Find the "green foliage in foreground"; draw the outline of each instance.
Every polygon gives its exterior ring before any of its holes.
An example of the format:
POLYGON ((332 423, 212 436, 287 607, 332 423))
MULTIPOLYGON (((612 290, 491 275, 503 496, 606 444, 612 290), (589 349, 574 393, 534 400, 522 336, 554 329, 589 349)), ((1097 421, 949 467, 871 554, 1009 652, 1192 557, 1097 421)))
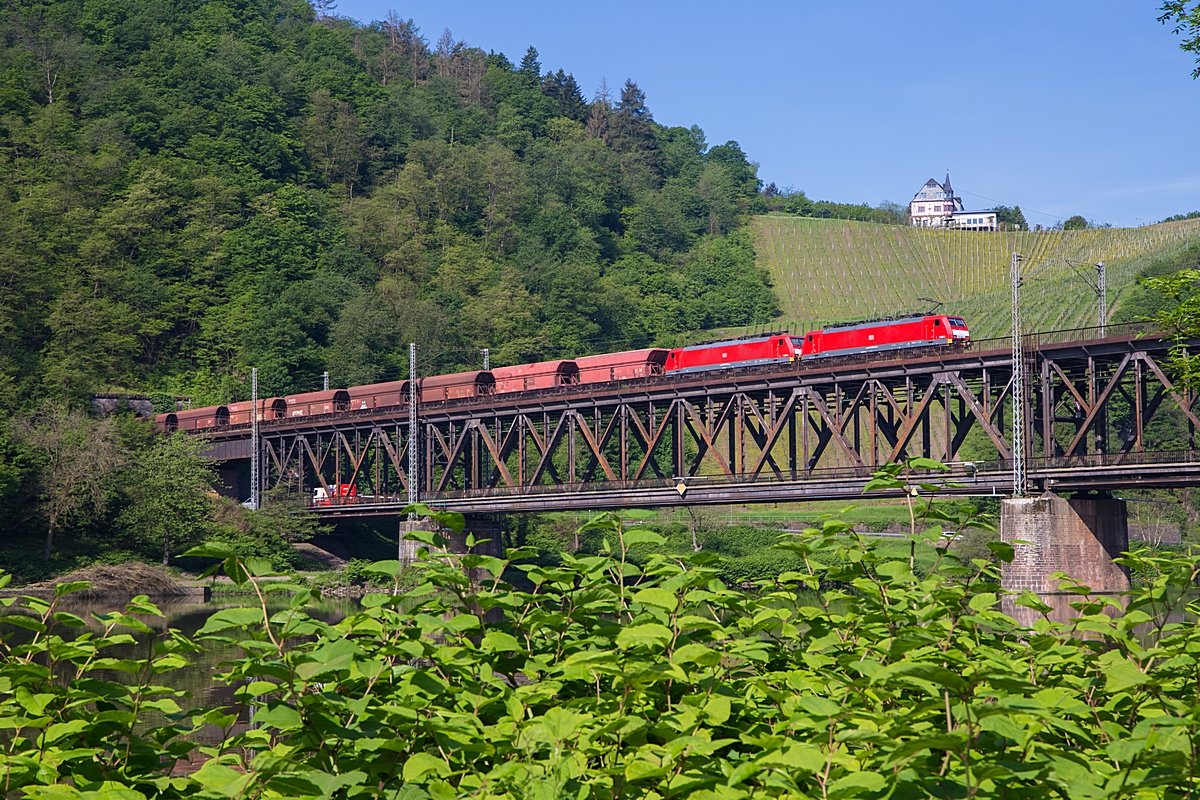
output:
MULTIPOLYGON (((270 563, 212 546, 199 552, 259 594, 259 606, 221 610, 189 641, 177 632, 155 634, 137 617, 158 612, 144 598, 89 625, 48 601, 23 597, 9 621, 28 630, 21 645, 10 636, 0 659, 0 722, 7 740, 0 761, 8 791, 33 798, 240 797, 538 798, 1183 797, 1200 785, 1193 772, 1200 729, 1200 628, 1193 622, 1164 624, 1200 573, 1200 556, 1161 558, 1132 553, 1128 565, 1159 575, 1152 585, 1134 592, 1122 617, 1079 586, 1078 620, 1060 625, 1044 615, 1029 629, 1004 614, 996 567, 982 561, 966 569, 946 555, 923 580, 912 575, 908 559, 884 558, 836 519, 777 544, 804 566, 750 592, 732 590, 717 580, 713 555, 654 557, 635 567, 629 549, 658 544, 655 535, 606 516, 588 524, 610 544, 610 552, 544 567, 479 554, 446 555, 439 536, 427 533, 427 560, 415 566, 417 588, 367 596, 358 613, 332 625, 309 617, 310 592, 296 590, 286 610, 268 612, 267 595, 286 588, 263 580, 270 563), (236 688, 237 708, 183 710, 183 693, 162 686, 201 646, 236 642, 243 653, 219 679, 236 688), (154 641, 143 660, 105 657, 136 636, 154 641), (221 747, 198 747, 190 739, 204 724, 225 728, 221 747), (180 759, 203 765, 186 775, 171 772, 180 759), (253 717, 253 728, 236 727, 239 712, 253 717), (126 683, 102 680, 114 670, 127 674, 126 683)), ((400 585, 401 564, 381 561, 372 570, 400 585)), ((1025 596, 1015 604, 1036 615, 1050 609, 1025 596)))

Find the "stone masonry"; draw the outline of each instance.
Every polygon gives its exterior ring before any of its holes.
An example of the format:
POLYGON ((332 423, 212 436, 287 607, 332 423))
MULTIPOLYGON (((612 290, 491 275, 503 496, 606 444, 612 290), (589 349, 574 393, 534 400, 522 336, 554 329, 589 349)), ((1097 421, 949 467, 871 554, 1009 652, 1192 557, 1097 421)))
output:
MULTIPOLYGON (((501 526, 497 520, 485 517, 474 517, 468 516, 463 534, 455 534, 447 529, 440 531, 449 542, 451 551, 457 553, 467 553, 466 536, 473 532, 477 540, 490 540, 474 548, 474 552, 490 555, 503 556, 503 550, 501 526)), ((417 541, 401 538, 399 546, 399 560, 404 563, 411 563, 417 560, 417 551, 423 544, 417 541)), ((434 530, 437 524, 428 518, 411 521, 405 518, 400 521, 400 536, 410 531, 421 530, 427 531, 434 530)))
POLYGON ((1059 592, 1059 581, 1050 576, 1061 571, 1098 593, 1118 593, 1130 590, 1129 570, 1112 562, 1128 549, 1127 511, 1125 501, 1103 498, 1084 498, 1068 499, 1052 494, 1037 497, 1012 499, 1001 502, 1001 539, 1006 542, 1027 541, 1028 545, 1014 544, 1015 556, 1011 564, 1002 565, 1002 583, 1006 589, 1020 591, 1028 589, 1040 594, 1059 592))

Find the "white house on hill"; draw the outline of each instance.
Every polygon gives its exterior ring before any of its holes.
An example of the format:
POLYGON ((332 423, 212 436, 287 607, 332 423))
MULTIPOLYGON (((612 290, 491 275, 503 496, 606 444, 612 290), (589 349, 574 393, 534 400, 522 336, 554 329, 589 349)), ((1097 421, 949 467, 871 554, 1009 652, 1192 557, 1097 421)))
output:
POLYGON ((950 228, 966 230, 993 231, 998 230, 996 211, 967 211, 960 197, 954 196, 948 172, 944 183, 940 184, 931 177, 916 194, 910 204, 910 219, 913 226, 950 228))

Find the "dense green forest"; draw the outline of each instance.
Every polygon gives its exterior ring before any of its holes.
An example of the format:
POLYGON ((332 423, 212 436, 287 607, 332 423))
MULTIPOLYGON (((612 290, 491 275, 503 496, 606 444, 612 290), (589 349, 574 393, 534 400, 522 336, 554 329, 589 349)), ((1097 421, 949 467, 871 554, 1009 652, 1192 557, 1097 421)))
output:
POLYGON ((688 331, 768 321, 779 309, 745 227, 750 212, 764 210, 756 168, 736 142, 710 146, 701 128, 662 125, 633 79, 611 89, 603 82, 590 100, 569 71, 540 64, 533 46, 517 61, 442 35, 431 42, 413 21, 394 16, 368 24, 319 15, 305 2, 16 0, 0 8, 0 410, 10 420, 0 432, 0 501, 5 505, 3 562, 27 566, 33 550, 119 556, 165 554, 173 527, 178 548, 215 534, 234 536, 280 527, 235 507, 205 511, 188 498, 213 482, 187 447, 162 448, 131 423, 87 420, 92 392, 149 391, 169 408, 172 394, 203 404, 245 398, 250 368, 257 367, 263 394, 317 389, 327 369, 334 386, 398 377, 407 371, 407 342, 417 342, 424 372, 476 366, 486 346, 495 365, 677 341, 688 331))
POLYGON ((496 364, 670 341, 691 330, 769 320, 776 304, 742 226, 760 191, 755 168, 735 141, 710 147, 701 128, 659 125, 635 81, 587 99, 571 73, 542 67, 532 46, 518 62, 455 40, 448 30, 432 44, 412 21, 394 17, 369 24, 316 16, 306 2, 19 1, 0 11, 0 262, 4 269, 0 299, 0 401, 13 408, 41 395, 82 397, 97 390, 169 391, 209 403, 245 396, 248 370, 257 365, 265 393, 313 389, 327 368, 335 384, 371 381, 407 370, 407 342, 417 342, 431 370, 472 365, 486 346, 496 364))

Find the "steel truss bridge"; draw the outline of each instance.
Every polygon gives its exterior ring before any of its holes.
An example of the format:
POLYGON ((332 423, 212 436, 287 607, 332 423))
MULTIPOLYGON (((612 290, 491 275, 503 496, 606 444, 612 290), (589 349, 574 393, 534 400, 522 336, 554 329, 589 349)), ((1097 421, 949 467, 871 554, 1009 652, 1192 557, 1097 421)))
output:
MULTIPOLYGON (((1196 394, 1173 384, 1163 366, 1173 342, 1126 326, 1032 334, 1024 338, 1024 397, 1015 397, 1010 339, 984 340, 965 348, 864 355, 774 368, 732 370, 424 404, 411 432, 406 407, 271 421, 260 424, 261 492, 266 499, 290 493, 310 501, 317 487, 333 500, 315 510, 333 516, 393 514, 408 501, 408 450, 418 453, 416 494, 421 501, 469 514, 859 498, 876 467, 918 455, 948 463, 959 494, 1004 494, 1012 491, 1012 403, 1024 406, 1027 473, 1033 486, 1058 492, 1200 485, 1200 453, 1196 449, 1196 394), (357 497, 338 500, 337 484, 354 484, 357 497)), ((231 466, 251 455, 249 425, 212 432, 210 456, 231 466)))

